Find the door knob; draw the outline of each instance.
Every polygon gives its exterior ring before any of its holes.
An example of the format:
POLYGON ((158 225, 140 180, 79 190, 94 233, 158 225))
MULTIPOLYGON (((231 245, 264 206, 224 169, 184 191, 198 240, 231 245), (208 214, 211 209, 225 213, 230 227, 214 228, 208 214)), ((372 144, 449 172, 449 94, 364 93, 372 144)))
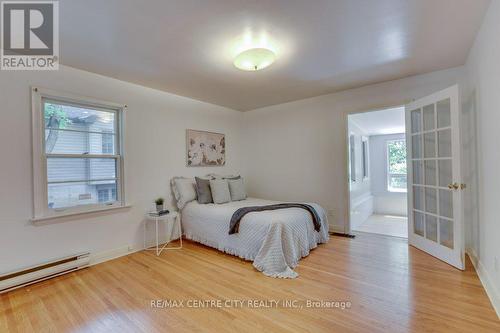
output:
POLYGON ((457 190, 459 188, 459 184, 455 182, 456 183, 450 184, 452 183, 448 184, 448 188, 451 190, 457 190))

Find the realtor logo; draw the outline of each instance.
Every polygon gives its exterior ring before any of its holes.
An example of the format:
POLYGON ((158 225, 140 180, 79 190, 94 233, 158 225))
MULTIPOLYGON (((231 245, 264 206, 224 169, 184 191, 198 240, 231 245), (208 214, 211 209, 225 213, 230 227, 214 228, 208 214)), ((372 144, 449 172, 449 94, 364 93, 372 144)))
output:
POLYGON ((59 65, 59 41, 58 8, 58 1, 1 1, 1 48, 0 61, 2 70, 57 70, 59 65))

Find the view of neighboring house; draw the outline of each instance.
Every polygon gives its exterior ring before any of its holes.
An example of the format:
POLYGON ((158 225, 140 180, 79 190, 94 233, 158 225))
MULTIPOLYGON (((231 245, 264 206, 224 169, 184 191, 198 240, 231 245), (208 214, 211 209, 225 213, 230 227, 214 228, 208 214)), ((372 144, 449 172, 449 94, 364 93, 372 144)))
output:
POLYGON ((49 332, 59 333, 116 332, 170 333, 185 332, 444 333, 500 333, 500 220, 498 216, 500 156, 496 131, 500 118, 500 0, 270 0, 248 1, 210 0, 76 0, 0 1, 0 99, 2 103, 0 201, 0 333, 49 332))
POLYGON ((78 205, 112 202, 117 200, 116 169, 116 161, 114 157, 108 157, 115 154, 115 114, 109 110, 97 111, 64 104, 53 101, 44 102, 46 142, 48 190, 48 202, 49 208, 60 208, 78 205), (64 154, 82 154, 77 157, 69 157, 64 154))

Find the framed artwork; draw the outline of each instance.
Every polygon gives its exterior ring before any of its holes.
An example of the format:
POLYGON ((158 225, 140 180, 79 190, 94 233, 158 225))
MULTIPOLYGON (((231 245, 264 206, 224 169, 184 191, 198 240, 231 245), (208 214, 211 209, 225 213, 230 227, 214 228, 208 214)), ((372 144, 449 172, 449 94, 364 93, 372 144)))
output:
POLYGON ((187 149, 187 166, 225 166, 225 153, 226 149, 225 140, 225 135, 223 134, 211 132, 187 129, 186 133, 187 149))

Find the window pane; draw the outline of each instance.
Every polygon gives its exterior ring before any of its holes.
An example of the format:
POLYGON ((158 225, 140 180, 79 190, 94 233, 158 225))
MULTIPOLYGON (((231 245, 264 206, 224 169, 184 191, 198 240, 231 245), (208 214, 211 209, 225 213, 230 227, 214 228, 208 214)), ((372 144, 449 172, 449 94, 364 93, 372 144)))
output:
POLYGON ((447 127, 451 125, 450 103, 450 99, 446 99, 446 100, 439 101, 436 105, 437 116, 438 128, 447 127))
POLYGON ((424 166, 425 164, 425 185, 436 185, 436 161, 434 160, 426 160, 424 166))
POLYGON ((453 222, 449 220, 441 219, 439 220, 440 232, 440 243, 445 246, 452 249, 454 248, 453 231, 453 222))
POLYGON ((413 183, 416 184, 423 184, 423 162, 421 161, 413 161, 413 183))
POLYGON ((70 183, 48 184, 48 208, 61 208, 91 204, 106 203, 112 202, 117 200, 116 195, 116 190, 117 188, 116 181, 109 181, 105 182, 101 181, 100 183, 94 182, 80 182, 70 183))
POLYGON ((404 191, 407 189, 407 179, 406 175, 389 175, 389 190, 393 190, 404 191))
POLYGON ((420 134, 412 136, 412 158, 417 159, 422 158, 422 136, 423 135, 420 134))
POLYGON ((439 186, 443 187, 447 187, 448 185, 452 183, 452 161, 450 160, 439 160, 438 164, 439 166, 439 186))
POLYGON ((434 113, 434 104, 424 106, 423 111, 424 129, 425 131, 434 129, 435 128, 434 113))
POLYGON ((419 109, 411 111, 411 127, 412 133, 422 132, 421 131, 421 111, 422 110, 419 109))
POLYGON ((435 189, 431 188, 425 188, 425 211, 430 213, 437 214, 437 193, 435 189))
POLYGON ((47 154, 93 154, 97 155, 104 154, 108 154, 113 155, 115 152, 115 135, 111 133, 99 133, 79 132, 63 130, 47 129, 45 131, 45 149, 47 154))
POLYGON ((86 181, 87 180, 112 179, 116 178, 116 160, 113 158, 53 158, 49 157, 47 160, 47 176, 48 182, 86 181))
POLYGON ((92 144, 91 148, 91 152, 94 148, 98 148, 97 149, 98 152, 100 147, 100 153, 105 154, 114 154, 115 150, 115 146, 114 141, 115 140, 114 136, 115 135, 108 132, 109 133, 103 133, 101 136, 101 145, 96 147, 94 147, 92 144))
POLYGON ((433 216, 427 214, 426 213, 425 218, 426 223, 425 224, 426 238, 435 242, 437 242, 437 218, 433 216))
POLYGON ((98 107, 86 102, 68 102, 56 99, 43 98, 41 107, 45 133, 42 138, 45 147, 47 186, 47 204, 49 208, 67 208, 75 206, 114 202, 121 199, 118 191, 120 170, 120 164, 118 159, 95 155, 118 155, 120 146, 119 119, 120 110, 109 107, 98 107))
POLYGON ((415 186, 413 186, 413 204, 415 209, 423 211, 424 210, 423 201, 424 201, 423 196, 424 190, 423 192, 423 187, 415 186))
POLYGON ((403 140, 399 140, 395 141, 388 141, 388 159, 389 173, 402 174, 406 174, 407 170, 406 169, 406 142, 403 140))
POLYGON ((444 216, 449 218, 453 218, 453 192, 449 190, 441 190, 440 188, 439 193, 439 200, 440 216, 444 216))
POLYGON ((406 176, 407 172, 406 157, 406 140, 397 140, 393 141, 387 141, 388 167, 388 191, 402 191, 406 190, 407 186, 407 181, 406 176))
POLYGON ((419 235, 423 237, 424 235, 424 216, 422 213, 414 211, 414 216, 413 214, 414 220, 413 218, 414 226, 414 232, 419 235))
POLYGON ((447 129, 449 130, 444 130, 438 131, 438 156, 441 157, 451 157, 451 148, 452 150, 451 143, 451 129, 447 129))
POLYGON ((44 109, 44 113, 45 127, 53 129, 65 129, 83 131, 88 131, 101 132, 106 131, 114 133, 115 127, 115 112, 111 111, 98 110, 82 106, 72 106, 56 101, 45 100, 43 105, 44 109))
POLYGON ((432 158, 436 156, 436 150, 435 146, 436 136, 435 132, 430 132, 432 133, 428 133, 424 134, 424 157, 427 158, 432 158))

